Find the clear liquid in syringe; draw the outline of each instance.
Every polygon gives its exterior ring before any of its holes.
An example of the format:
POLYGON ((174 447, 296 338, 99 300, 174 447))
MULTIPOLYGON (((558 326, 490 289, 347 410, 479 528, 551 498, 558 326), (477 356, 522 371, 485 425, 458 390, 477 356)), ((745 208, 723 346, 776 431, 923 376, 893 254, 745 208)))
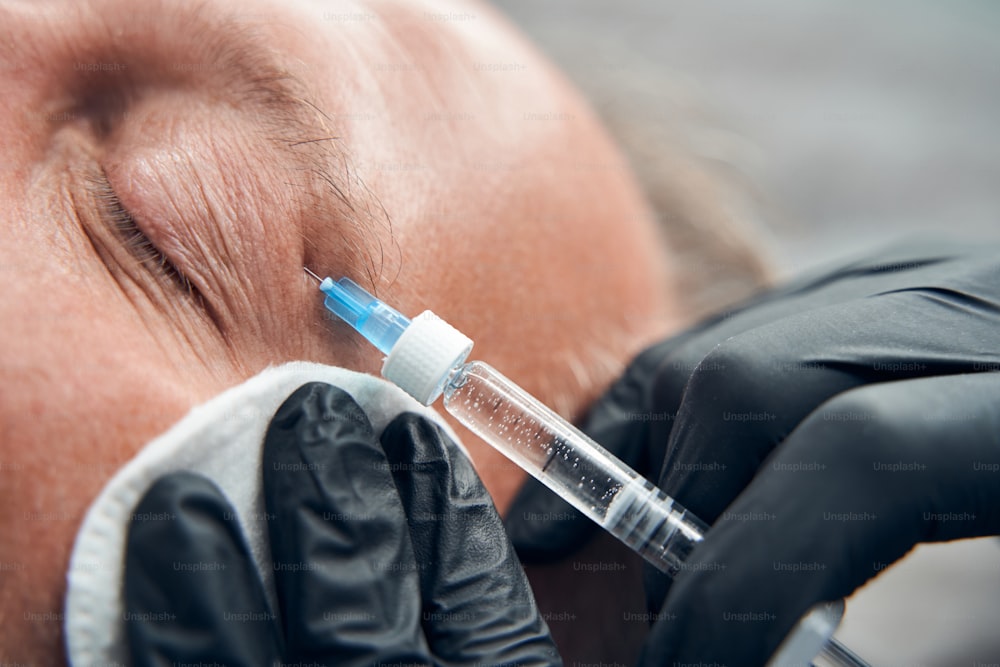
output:
POLYGON ((683 510, 677 511, 672 500, 586 436, 568 424, 549 409, 488 366, 479 362, 473 362, 461 368, 445 392, 445 402, 449 410, 480 437, 506 454, 564 499, 664 571, 673 574, 695 543, 700 542, 705 527, 683 510))

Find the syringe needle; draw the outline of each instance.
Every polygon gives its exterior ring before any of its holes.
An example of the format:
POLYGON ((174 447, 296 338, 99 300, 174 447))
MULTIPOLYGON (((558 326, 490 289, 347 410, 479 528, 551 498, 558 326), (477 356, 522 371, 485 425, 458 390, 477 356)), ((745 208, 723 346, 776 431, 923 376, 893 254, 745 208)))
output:
POLYGON ((322 283, 322 279, 316 274, 312 271, 306 267, 302 267, 305 272, 319 283, 322 283))

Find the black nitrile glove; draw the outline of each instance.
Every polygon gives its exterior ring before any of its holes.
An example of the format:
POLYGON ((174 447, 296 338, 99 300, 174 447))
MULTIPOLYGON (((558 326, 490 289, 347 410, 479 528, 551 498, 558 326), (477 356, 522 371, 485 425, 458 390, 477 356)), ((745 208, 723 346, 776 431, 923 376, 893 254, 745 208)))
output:
MULTIPOLYGON (((647 567, 647 589, 651 609, 660 613, 644 652, 644 665, 692 663, 763 665, 794 624, 816 602, 843 598, 918 543, 1000 533, 1000 302, 1000 249, 956 250, 942 247, 933 251, 888 253, 769 293, 642 353, 594 408, 583 429, 713 527, 668 591, 669 580, 647 567)), ((557 559, 585 541, 592 529, 585 520, 529 521, 529 517, 563 516, 574 511, 533 481, 517 497, 508 518, 508 530, 518 550, 528 559, 557 559)))
POLYGON ((211 482, 193 473, 178 473, 162 478, 148 490, 136 509, 128 535, 125 590, 128 638, 134 664, 307 665, 485 665, 490 664, 555 665, 562 664, 492 503, 469 461, 439 427, 412 413, 399 415, 377 440, 366 414, 348 394, 330 385, 315 383, 302 386, 282 405, 269 426, 263 454, 263 485, 279 609, 271 611, 231 506, 211 482))

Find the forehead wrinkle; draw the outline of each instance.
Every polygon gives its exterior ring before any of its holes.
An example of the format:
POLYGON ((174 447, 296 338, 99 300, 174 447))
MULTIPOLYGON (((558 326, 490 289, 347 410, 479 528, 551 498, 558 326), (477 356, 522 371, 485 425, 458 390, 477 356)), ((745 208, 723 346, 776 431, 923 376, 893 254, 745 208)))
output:
POLYGON ((112 35, 116 26, 125 24, 134 39, 113 42, 113 49, 123 55, 135 51, 137 42, 146 53, 161 54, 152 62, 139 55, 139 66, 138 76, 153 77, 185 87, 194 85, 200 93, 206 86, 218 100, 237 109, 243 116, 250 119, 255 138, 275 146, 290 158, 295 176, 288 185, 296 192, 288 203, 298 206, 304 226, 311 219, 330 222, 322 231, 341 235, 339 256, 329 259, 336 269, 365 276, 373 290, 377 290, 385 268, 395 257, 398 275, 398 251, 387 212, 375 194, 364 184, 333 127, 335 122, 314 100, 310 85, 292 70, 297 59, 274 47, 269 25, 241 20, 238 14, 221 13, 211 1, 193 5, 177 5, 165 0, 151 0, 156 8, 150 12, 148 3, 105 22, 106 35, 112 35), (388 239, 394 254, 389 258, 382 239, 388 239))
POLYGON ((390 219, 383 205, 359 176, 337 133, 332 129, 333 121, 311 98, 308 84, 274 59, 274 54, 264 45, 260 33, 247 29, 235 43, 230 43, 223 58, 243 75, 237 77, 241 86, 236 92, 242 104, 260 111, 258 115, 265 140, 278 146, 294 160, 297 172, 304 176, 304 181, 296 184, 306 199, 298 201, 306 214, 331 221, 343 238, 346 255, 339 259, 345 269, 360 270, 365 274, 371 287, 376 290, 387 261, 382 239, 387 237, 395 248, 390 219))

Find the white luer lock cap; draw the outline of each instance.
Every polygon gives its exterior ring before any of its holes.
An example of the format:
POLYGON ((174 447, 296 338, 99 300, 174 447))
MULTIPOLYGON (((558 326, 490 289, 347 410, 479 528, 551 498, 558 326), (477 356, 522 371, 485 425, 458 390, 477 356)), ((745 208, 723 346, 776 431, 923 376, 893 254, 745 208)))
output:
POLYGON ((411 321, 391 350, 382 367, 382 375, 424 405, 431 405, 443 391, 445 382, 452 369, 465 361, 474 345, 472 340, 430 311, 425 311, 411 321))

